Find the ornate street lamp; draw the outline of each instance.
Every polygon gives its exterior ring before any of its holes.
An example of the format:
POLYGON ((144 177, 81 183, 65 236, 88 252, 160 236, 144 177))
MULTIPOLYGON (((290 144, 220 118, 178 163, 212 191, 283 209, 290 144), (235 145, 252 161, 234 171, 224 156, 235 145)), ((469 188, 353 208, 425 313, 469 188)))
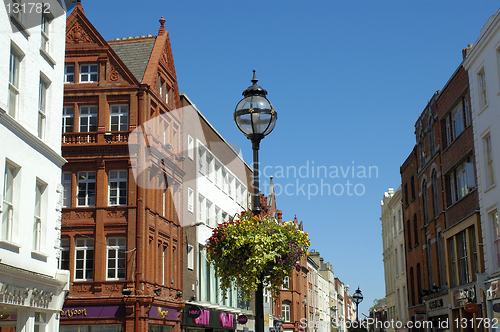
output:
MULTIPOLYGON (((258 85, 254 70, 253 72, 252 85, 245 90, 242 94, 244 97, 237 105, 234 112, 234 120, 239 130, 252 142, 253 156, 253 185, 254 189, 253 200, 253 207, 252 211, 253 215, 260 215, 261 210, 260 206, 259 187, 259 167, 258 152, 260 145, 260 141, 273 130, 277 119, 277 114, 272 104, 266 97, 267 91, 258 85)), ((263 283, 262 281, 264 276, 260 276, 261 281, 258 286, 255 299, 255 332, 264 332, 263 283)))
POLYGON ((358 316, 359 316, 358 308, 360 302, 361 303, 363 300, 363 296, 358 285, 358 289, 355 292, 352 297, 353 297, 353 301, 355 302, 356 306, 356 320, 359 324, 358 316))

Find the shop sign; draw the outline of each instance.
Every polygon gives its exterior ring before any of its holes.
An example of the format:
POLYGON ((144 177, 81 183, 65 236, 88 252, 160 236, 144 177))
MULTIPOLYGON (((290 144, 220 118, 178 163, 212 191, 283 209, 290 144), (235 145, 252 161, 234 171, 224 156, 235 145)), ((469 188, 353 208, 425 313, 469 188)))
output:
POLYGON ((486 292, 486 296, 487 300, 491 300, 496 299, 498 298, 500 294, 499 289, 499 281, 498 279, 491 282, 490 286, 486 292))
POLYGON ((151 310, 149 312, 149 317, 152 318, 162 319, 173 320, 177 319, 177 310, 172 308, 168 308, 159 306, 151 306, 151 310))
POLYGON ((210 319, 210 311, 206 310, 201 310, 200 316, 198 318, 194 319, 193 318, 193 323, 200 325, 209 325, 210 319))
POLYGON ((234 320, 234 315, 232 314, 224 313, 220 313, 219 316, 219 320, 222 327, 233 328, 234 320))
POLYGON ((197 318, 201 315, 201 311, 202 311, 200 307, 196 306, 192 306, 187 309, 187 313, 188 317, 193 318, 197 318))
POLYGON ((464 310, 469 313, 475 313, 479 311, 479 306, 477 304, 473 303, 469 303, 465 305, 464 310))
POLYGON ((97 306, 75 307, 65 307, 61 310, 60 315, 61 319, 92 318, 100 318, 125 317, 125 309, 124 305, 116 305, 114 306, 97 306))
POLYGON ((475 303, 476 301, 476 297, 475 288, 472 284, 472 286, 465 287, 460 289, 452 290, 453 306, 456 307, 460 307, 464 306, 468 303, 475 303))
POLYGON ((48 308, 53 299, 54 293, 48 291, 42 290, 35 288, 31 289, 27 287, 5 284, 7 283, 0 283, 0 303, 4 303, 18 305, 28 305, 34 307, 44 308, 48 308))
POLYGON ((443 307, 443 299, 437 299, 428 302, 428 306, 430 310, 443 307))
POLYGON ((243 315, 239 315, 237 318, 238 323, 243 325, 247 323, 248 319, 248 317, 247 316, 242 314, 243 315))

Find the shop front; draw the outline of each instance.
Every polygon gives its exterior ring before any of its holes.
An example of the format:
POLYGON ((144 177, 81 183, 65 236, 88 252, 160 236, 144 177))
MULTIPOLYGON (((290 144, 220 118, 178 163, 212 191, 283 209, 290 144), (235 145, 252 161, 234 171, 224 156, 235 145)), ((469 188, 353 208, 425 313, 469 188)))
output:
POLYGON ((115 304, 117 305, 95 306, 85 306, 63 307, 60 316, 61 323, 60 332, 77 332, 81 331, 90 332, 121 332, 124 318, 125 318, 125 305, 121 304, 115 304))
POLYGON ((235 332, 237 325, 237 314, 229 312, 206 308, 193 305, 186 305, 182 317, 182 332, 235 332))
POLYGON ((57 331, 59 324, 59 315, 60 309, 64 300, 65 292, 64 288, 67 284, 68 276, 59 280, 45 276, 15 268, 5 266, 0 263, 0 331, 31 331, 36 330, 57 331))
POLYGON ((486 293, 486 297, 488 312, 487 314, 490 321, 498 324, 493 324, 492 331, 496 331, 500 330, 500 327, 498 323, 500 323, 500 278, 496 278, 487 281, 486 284, 487 289, 486 293))
POLYGON ((426 306, 427 316, 431 323, 432 332, 444 332, 450 330, 449 323, 449 299, 448 290, 442 292, 434 293, 432 295, 425 299, 426 306))
POLYGON ((478 293, 479 287, 477 283, 466 285, 451 290, 451 300, 452 314, 450 318, 450 330, 457 331, 477 331, 482 330, 483 326, 478 324, 473 323, 484 319, 483 314, 482 305, 478 299, 479 291, 478 293))

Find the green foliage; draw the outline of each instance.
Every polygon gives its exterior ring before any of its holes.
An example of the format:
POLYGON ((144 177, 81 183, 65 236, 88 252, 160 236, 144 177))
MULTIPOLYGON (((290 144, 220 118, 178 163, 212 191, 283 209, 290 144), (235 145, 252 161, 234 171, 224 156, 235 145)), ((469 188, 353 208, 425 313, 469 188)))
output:
POLYGON ((208 261, 215 266, 216 272, 221 282, 220 286, 224 293, 232 287, 241 289, 246 299, 250 297, 251 291, 256 291, 262 277, 265 284, 271 287, 272 295, 277 297, 284 278, 289 275, 302 257, 307 254, 307 250, 310 244, 307 233, 300 231, 297 225, 290 221, 281 224, 270 218, 261 219, 257 216, 252 217, 249 212, 242 212, 238 217, 231 221, 220 224, 213 232, 207 243, 207 253, 208 261))
POLYGON ((386 299, 384 298, 380 299, 375 299, 373 302, 372 308, 371 306, 369 310, 371 312, 375 311, 379 309, 381 305, 381 301, 382 302, 386 299))

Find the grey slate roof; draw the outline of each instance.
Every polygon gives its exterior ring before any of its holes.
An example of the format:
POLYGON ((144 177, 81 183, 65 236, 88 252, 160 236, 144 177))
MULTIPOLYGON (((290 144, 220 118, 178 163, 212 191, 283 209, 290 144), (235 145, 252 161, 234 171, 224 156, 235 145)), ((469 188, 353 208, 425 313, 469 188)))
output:
POLYGON ((129 43, 109 43, 112 48, 133 74, 139 82, 142 82, 143 77, 155 42, 155 38, 146 38, 148 39, 137 41, 132 41, 129 43))

